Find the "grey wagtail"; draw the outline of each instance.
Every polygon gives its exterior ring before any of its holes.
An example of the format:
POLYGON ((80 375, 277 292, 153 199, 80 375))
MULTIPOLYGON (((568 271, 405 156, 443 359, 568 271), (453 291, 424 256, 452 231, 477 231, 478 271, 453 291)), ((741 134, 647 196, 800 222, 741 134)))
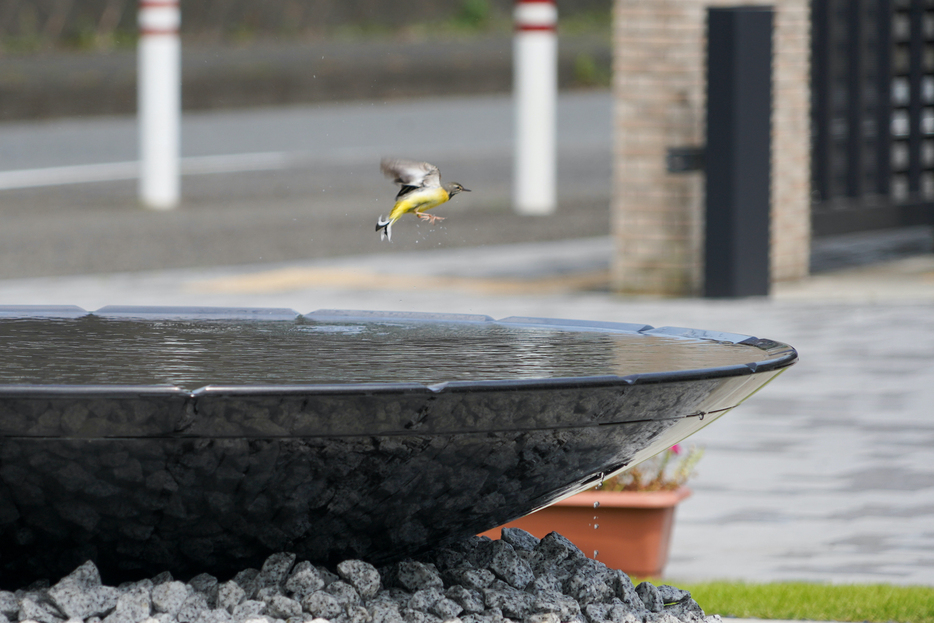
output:
POLYGON ((380 232, 381 239, 391 240, 391 227, 404 213, 413 212, 419 219, 428 220, 431 225, 443 219, 443 217, 423 213, 446 202, 458 192, 471 192, 458 183, 441 184, 439 169, 430 163, 388 158, 382 160, 380 166, 382 173, 401 186, 394 206, 385 220, 380 215, 375 230, 380 232))

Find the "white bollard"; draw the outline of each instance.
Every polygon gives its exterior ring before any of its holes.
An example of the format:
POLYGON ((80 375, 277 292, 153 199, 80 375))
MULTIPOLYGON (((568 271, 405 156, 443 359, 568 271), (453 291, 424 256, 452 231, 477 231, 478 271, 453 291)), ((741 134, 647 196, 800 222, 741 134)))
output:
POLYGON ((179 167, 181 100, 180 43, 179 37, 180 15, 178 0, 140 0, 138 18, 140 34, 138 46, 138 107, 140 154, 140 172, 139 195, 141 203, 147 207, 163 210, 176 207, 180 199, 180 171, 179 167))
POLYGON ((513 201, 516 212, 525 215, 546 215, 554 212, 557 204, 556 189, 556 128, 557 76, 557 8, 554 0, 517 0, 515 6, 514 71, 515 129, 514 175, 513 201))

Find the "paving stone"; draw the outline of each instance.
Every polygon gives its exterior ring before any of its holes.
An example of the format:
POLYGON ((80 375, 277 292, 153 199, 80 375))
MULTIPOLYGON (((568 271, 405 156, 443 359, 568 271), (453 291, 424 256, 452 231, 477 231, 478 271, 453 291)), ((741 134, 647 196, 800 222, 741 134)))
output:
POLYGON ((243 589, 245 594, 246 599, 251 599, 255 596, 256 592, 259 588, 259 570, 251 568, 247 568, 238 572, 231 580, 243 589))
POLYGON ((512 545, 502 540, 492 542, 492 555, 488 564, 489 570, 515 588, 524 589, 535 577, 529 564, 518 555, 512 545))
POLYGON ((266 612, 267 606, 265 602, 256 600, 246 600, 234 607, 232 614, 233 619, 238 621, 262 615, 266 612))
POLYGON ((645 609, 644 603, 636 591, 630 577, 625 572, 618 570, 610 570, 604 580, 616 596, 634 612, 640 612, 645 609))
POLYGON ((316 568, 322 580, 324 581, 325 587, 334 581, 338 580, 340 577, 333 573, 324 566, 317 565, 316 568))
POLYGON ((268 586, 259 589, 253 599, 268 603, 272 597, 283 594, 279 586, 268 586))
POLYGON ((296 564, 290 574, 283 587, 287 593, 294 595, 300 600, 306 594, 319 590, 325 586, 325 583, 317 569, 308 561, 301 561, 296 564))
POLYGON ((636 615, 620 602, 615 603, 589 604, 583 609, 587 619, 591 623, 642 623, 642 617, 636 615))
POLYGON ((322 590, 319 590, 307 595, 302 599, 301 604, 304 611, 315 617, 327 619, 331 619, 340 615, 343 611, 342 603, 333 595, 322 590))
POLYGON ((488 588, 483 590, 484 602, 488 608, 498 608, 507 616, 514 619, 521 619, 532 613, 532 605, 534 601, 534 596, 530 594, 512 587, 504 584, 495 588, 488 588))
POLYGON ((492 545, 494 541, 486 537, 479 537, 475 540, 470 542, 471 544, 466 553, 466 565, 482 569, 487 568, 491 559, 493 554, 492 545))
POLYGON ((442 619, 432 614, 406 608, 402 612, 402 617, 406 623, 443 623, 442 619))
POLYGON ((202 612, 210 609, 207 602, 207 599, 203 593, 194 592, 184 599, 176 615, 177 620, 181 623, 195 623, 200 616, 202 612))
POLYGON ((479 590, 489 587, 496 578, 495 574, 491 571, 487 569, 481 569, 462 567, 446 572, 446 576, 452 584, 456 584, 479 590))
POLYGON ((539 575, 526 588, 529 592, 536 593, 540 591, 548 591, 561 592, 562 588, 562 582, 556 577, 549 575, 539 575))
POLYGON ((648 582, 643 582, 635 587, 636 592, 639 596, 647 609, 653 613, 659 613, 663 611, 664 607, 664 603, 658 590, 655 586, 648 582))
POLYGON ((570 541, 556 532, 551 532, 541 539, 534 551, 541 555, 543 562, 557 564, 569 558, 582 558, 586 556, 570 541))
POLYGON ((346 619, 347 623, 371 623, 372 618, 368 610, 361 605, 352 605, 345 608, 345 612, 343 616, 346 619))
POLYGON ((341 580, 337 580, 329 584, 324 590, 327 593, 333 595, 342 606, 359 605, 363 602, 360 595, 353 586, 341 580))
POLYGON ((264 563, 257 578, 260 588, 272 586, 281 586, 285 581, 296 560, 295 553, 281 552, 269 556, 264 563))
POLYGON ((471 589, 461 585, 456 585, 450 587, 443 592, 445 596, 460 605, 464 612, 469 613, 481 613, 485 608, 483 597, 479 590, 471 589))
POLYGON ((103 623, 136 623, 150 617, 152 609, 150 588, 151 582, 142 583, 120 595, 113 611, 103 619, 103 623))
POLYGON ((44 603, 38 602, 31 598, 27 597, 20 601, 20 618, 23 620, 30 620, 39 623, 60 623, 65 619, 52 611, 52 608, 44 603))
POLYGON ((443 588, 444 584, 438 572, 432 565, 429 565, 415 561, 409 560, 400 562, 396 567, 396 580, 401 586, 410 591, 414 591, 429 588, 443 588))
POLYGON ((221 608, 232 614, 235 607, 245 600, 246 596, 245 591, 235 582, 232 580, 219 585, 217 591, 217 608, 221 608))
POLYGON ((193 593, 192 588, 179 581, 169 581, 153 587, 151 595, 153 608, 156 613, 165 613, 176 616, 187 598, 193 593))
POLYGON ((171 572, 167 571, 163 571, 155 576, 151 580, 154 586, 156 586, 164 583, 173 581, 174 578, 171 572))
POLYGON ((444 571, 461 566, 464 562, 466 558, 466 552, 460 551, 449 548, 439 548, 431 552, 430 560, 443 575, 444 571))
POLYGON ((104 616, 112 610, 116 605, 119 594, 116 588, 101 585, 100 577, 95 566, 89 561, 64 578, 48 590, 48 596, 51 602, 64 614, 68 617, 86 619, 92 616, 104 616))
POLYGON ((668 585, 659 585, 657 588, 661 599, 665 605, 673 604, 682 601, 691 597, 691 592, 668 585))
POLYGON ((563 592, 573 597, 582 605, 603 602, 614 596, 614 590, 603 580, 610 579, 605 565, 591 559, 583 558, 571 558, 566 561, 565 566, 571 572, 563 584, 563 592))
POLYGON ((534 551, 541 540, 526 531, 518 528, 503 528, 501 532, 501 540, 508 542, 516 551, 534 551))
POLYGON ((8 618, 13 619, 17 617, 19 610, 19 606, 16 598, 13 592, 4 590, 0 590, 0 614, 2 614, 8 618))
POLYGON ((200 613, 199 617, 195 623, 232 623, 234 620, 230 613, 223 609, 217 608, 219 609, 211 609, 203 611, 200 613))
POLYGON ((381 582, 379 573, 375 567, 363 561, 357 560, 347 560, 337 564, 337 570, 338 576, 351 585, 359 594, 364 599, 369 599, 377 594, 381 588, 381 582))
POLYGON ((193 577, 188 583, 194 590, 205 595, 209 607, 213 609, 216 605, 218 585, 218 581, 216 577, 206 573, 202 573, 193 577))
POLYGON ((399 605, 396 603, 386 601, 379 602, 370 604, 368 608, 371 616, 372 623, 402 623, 403 619, 399 605))
POLYGON ((433 587, 418 590, 413 593, 405 603, 405 607, 410 609, 417 610, 424 612, 430 612, 433 604, 445 596, 440 588, 433 587))
POLYGON ((302 607, 299 602, 280 594, 272 597, 266 602, 267 606, 266 613, 270 616, 279 619, 287 619, 291 617, 300 616, 302 612, 302 607))

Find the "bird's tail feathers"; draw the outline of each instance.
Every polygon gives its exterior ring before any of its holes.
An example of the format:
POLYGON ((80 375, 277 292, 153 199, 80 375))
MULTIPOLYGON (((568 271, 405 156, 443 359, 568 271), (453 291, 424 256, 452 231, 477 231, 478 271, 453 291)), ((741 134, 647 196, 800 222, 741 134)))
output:
POLYGON ((388 218, 384 220, 381 215, 378 219, 375 230, 380 232, 381 240, 389 240, 391 243, 391 227, 395 219, 388 218))

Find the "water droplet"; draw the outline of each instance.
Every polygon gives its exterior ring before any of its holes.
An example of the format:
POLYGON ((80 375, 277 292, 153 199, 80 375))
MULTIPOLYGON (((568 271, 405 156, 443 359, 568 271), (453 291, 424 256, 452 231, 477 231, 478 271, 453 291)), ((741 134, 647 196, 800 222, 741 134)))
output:
POLYGON ((596 559, 600 551, 595 549, 593 553, 593 558, 596 559))
POLYGON ((595 523, 594 526, 594 528, 595 530, 599 528, 599 524, 595 523))
POLYGON ((600 502, 599 501, 595 501, 593 505, 594 508, 598 508, 600 506, 600 502))

